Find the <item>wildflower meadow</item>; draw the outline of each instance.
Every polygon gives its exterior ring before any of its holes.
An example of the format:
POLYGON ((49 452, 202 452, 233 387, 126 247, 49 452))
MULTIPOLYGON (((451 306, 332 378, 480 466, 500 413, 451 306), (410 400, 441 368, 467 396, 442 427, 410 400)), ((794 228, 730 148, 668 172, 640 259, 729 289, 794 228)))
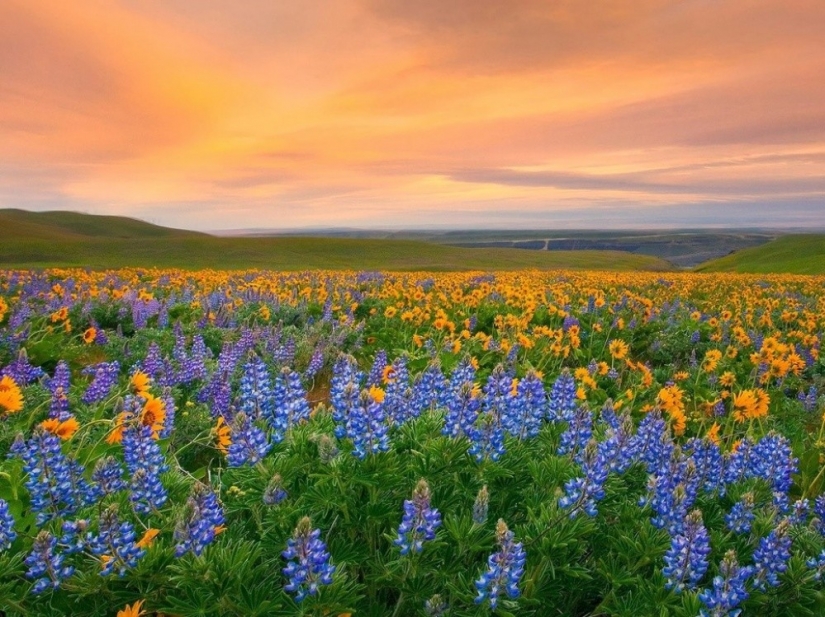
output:
POLYGON ((825 615, 825 360, 820 352, 825 326, 825 276, 548 271, 444 273, 127 270, 0 271, 0 615, 211 615, 426 616, 516 615, 736 617, 825 615))

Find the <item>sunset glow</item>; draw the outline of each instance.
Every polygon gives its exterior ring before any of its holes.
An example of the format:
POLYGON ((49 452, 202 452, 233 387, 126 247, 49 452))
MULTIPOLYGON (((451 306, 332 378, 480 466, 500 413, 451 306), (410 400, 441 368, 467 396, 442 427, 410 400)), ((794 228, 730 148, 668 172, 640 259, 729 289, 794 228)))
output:
POLYGON ((825 226, 825 3, 820 0, 619 1, 409 0, 192 1, 188 0, 5 0, 0 9, 0 206, 123 214, 173 226, 207 230, 263 227, 342 226, 380 228, 440 226, 493 227, 734 225, 825 226))

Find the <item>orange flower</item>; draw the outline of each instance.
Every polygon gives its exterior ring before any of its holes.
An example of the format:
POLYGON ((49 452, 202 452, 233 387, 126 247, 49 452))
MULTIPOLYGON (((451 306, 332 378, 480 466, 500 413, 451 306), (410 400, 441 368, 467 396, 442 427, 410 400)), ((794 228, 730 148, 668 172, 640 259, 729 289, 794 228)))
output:
POLYGON ((385 396, 385 391, 379 387, 372 385, 369 390, 369 394, 373 401, 377 403, 383 403, 385 396))
POLYGON ((620 339, 616 339, 611 341, 608 346, 608 349, 612 357, 617 360, 621 360, 626 357, 629 351, 629 347, 627 343, 620 339))
POLYGON ((152 431, 152 435, 154 439, 158 439, 160 431, 163 430, 166 416, 165 411, 165 404, 162 399, 154 397, 146 392, 143 396, 147 399, 141 412, 140 422, 142 425, 151 427, 152 431))
POLYGON ((131 605, 127 605, 122 609, 117 612, 117 617, 140 617, 145 614, 145 611, 141 610, 144 600, 140 600, 131 605))
POLYGON ((160 529, 150 528, 146 530, 146 531, 139 541, 136 544, 137 547, 142 549, 147 548, 152 545, 156 536, 160 533, 160 529))
POLYGON ((706 436, 708 440, 709 440, 713 443, 718 446, 720 442, 719 434, 720 426, 718 423, 714 422, 714 423, 708 431, 706 436))
POLYGON ((41 425, 45 430, 59 437, 63 440, 69 440, 79 427, 77 420, 73 416, 62 422, 55 418, 48 419, 42 422, 41 425))
POLYGON ((89 327, 88 329, 84 331, 83 335, 83 339, 84 343, 89 344, 93 343, 95 339, 97 334, 97 330, 93 327, 89 327))
POLYGON ((130 380, 130 386, 137 396, 144 396, 148 391, 151 384, 151 379, 148 374, 141 371, 136 371, 132 376, 130 380))
POLYGON ((111 433, 107 436, 106 441, 107 443, 112 444, 121 443, 125 423, 128 415, 124 412, 121 412, 115 420, 114 427, 111 433))
POLYGON ((770 401, 768 393, 761 389, 751 389, 741 391, 734 397, 733 404, 733 417, 738 422, 743 422, 747 419, 761 418, 767 415, 770 401))
POLYGON ((394 382, 396 379, 396 372, 395 368, 391 365, 387 365, 383 370, 382 377, 382 383, 387 384, 394 382))
POLYGON ((8 375, 0 378, 0 412, 7 414, 16 413, 22 410, 24 402, 21 389, 12 377, 8 375))
POLYGON ((230 428, 226 423, 223 416, 219 416, 214 430, 217 437, 217 447, 223 454, 227 454, 228 446, 231 445, 231 432, 230 428))

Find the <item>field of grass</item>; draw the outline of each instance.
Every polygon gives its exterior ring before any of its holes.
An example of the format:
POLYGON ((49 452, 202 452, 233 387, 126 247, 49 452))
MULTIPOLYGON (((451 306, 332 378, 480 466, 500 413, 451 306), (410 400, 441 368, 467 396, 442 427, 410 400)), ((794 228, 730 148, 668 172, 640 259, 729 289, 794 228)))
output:
POLYGON ((808 274, 825 274, 825 235, 818 234, 792 235, 784 236, 763 245, 738 251, 725 257, 707 262, 698 267, 696 271, 705 272, 781 273, 808 274))
POLYGON ((658 258, 614 251, 566 251, 550 252, 495 248, 461 248, 408 240, 392 240, 302 237, 227 238, 165 228, 121 217, 101 217, 70 213, 31 213, 5 210, 0 213, 0 267, 11 268, 82 266, 96 268, 141 267, 237 269, 260 268, 280 270, 327 269, 370 269, 446 271, 485 269, 563 268, 617 270, 670 270, 673 266, 658 258))

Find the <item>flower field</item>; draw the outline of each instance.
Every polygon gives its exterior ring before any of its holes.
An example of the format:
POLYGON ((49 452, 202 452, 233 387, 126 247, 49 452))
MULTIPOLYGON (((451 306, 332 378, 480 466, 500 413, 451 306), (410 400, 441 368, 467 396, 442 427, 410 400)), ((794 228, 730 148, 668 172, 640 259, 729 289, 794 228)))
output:
POLYGON ((825 329, 825 277, 663 273, 545 272, 450 273, 201 271, 135 269, 101 272, 78 270, 0 271, 0 613, 11 615, 451 615, 549 615, 804 616, 825 614, 825 359, 819 352, 825 329))

